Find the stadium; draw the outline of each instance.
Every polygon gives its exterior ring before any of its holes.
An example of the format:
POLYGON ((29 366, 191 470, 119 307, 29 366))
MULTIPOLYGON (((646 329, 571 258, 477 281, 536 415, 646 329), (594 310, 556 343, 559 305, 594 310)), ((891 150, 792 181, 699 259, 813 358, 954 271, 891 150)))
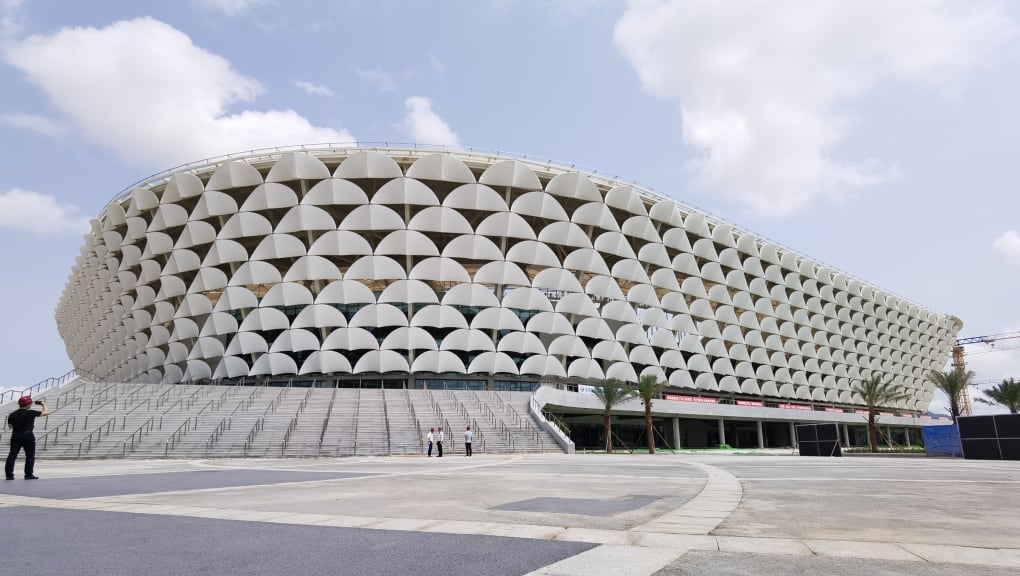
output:
MULTIPOLYGON (((653 409, 657 431, 669 446, 790 446, 795 422, 836 422, 852 444, 864 444, 864 400, 851 391, 854 383, 879 373, 909 392, 909 398, 882 408, 882 424, 891 439, 915 443, 935 391, 925 375, 943 368, 962 323, 649 189, 591 171, 524 157, 472 150, 324 145, 251 152, 186 165, 146 179, 113 199, 92 223, 54 315, 77 372, 129 389, 274 387, 328 391, 360 390, 405 395, 409 406, 415 394, 473 394, 472 398, 528 396, 523 409, 557 420, 578 446, 599 446, 602 405, 587 388, 610 378, 631 382, 650 374, 669 385, 653 409)), ((640 433, 644 409, 634 400, 613 409, 622 439, 640 433)), ((490 404, 462 399, 453 409, 467 422, 487 420, 470 412, 491 413, 490 404)), ((501 429, 493 415, 491 438, 501 429)))

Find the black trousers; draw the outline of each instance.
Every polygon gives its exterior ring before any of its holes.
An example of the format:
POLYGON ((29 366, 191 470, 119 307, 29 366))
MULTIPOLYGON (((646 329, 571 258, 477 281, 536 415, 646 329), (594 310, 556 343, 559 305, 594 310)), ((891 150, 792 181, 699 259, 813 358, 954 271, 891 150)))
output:
POLYGON ((465 450, 466 456, 472 456, 472 443, 470 442, 466 442, 465 445, 465 450))
POLYGON ((34 434, 31 432, 23 432, 11 436, 10 445, 10 451, 7 457, 5 465, 6 478, 13 478, 16 460, 19 452, 24 448, 25 458, 24 473, 26 477, 34 475, 34 469, 36 445, 34 434))
POLYGON ((438 452, 437 457, 442 457, 443 455, 443 442, 441 441, 437 441, 436 446, 437 446, 437 450, 438 452))

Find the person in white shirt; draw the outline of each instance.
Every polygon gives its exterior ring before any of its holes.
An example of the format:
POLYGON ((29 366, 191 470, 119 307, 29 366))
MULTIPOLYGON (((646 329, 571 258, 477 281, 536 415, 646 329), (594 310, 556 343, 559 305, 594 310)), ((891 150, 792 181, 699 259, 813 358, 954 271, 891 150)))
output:
POLYGON ((427 456, 430 457, 432 456, 434 437, 434 428, 430 428, 429 432, 427 436, 428 446, 427 456))
POLYGON ((438 433, 437 442, 436 442, 438 453, 437 457, 443 457, 443 447, 444 433, 442 427, 438 427, 438 433))
POLYGON ((465 448, 465 456, 469 457, 472 456, 472 441, 473 433, 469 424, 466 428, 464 436, 465 448))

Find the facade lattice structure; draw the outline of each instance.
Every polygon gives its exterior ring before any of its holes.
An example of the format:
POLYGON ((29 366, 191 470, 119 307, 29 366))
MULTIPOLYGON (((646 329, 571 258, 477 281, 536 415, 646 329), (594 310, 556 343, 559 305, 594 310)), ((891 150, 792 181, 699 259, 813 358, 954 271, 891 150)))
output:
POLYGON ((148 179, 115 198, 93 222, 56 310, 57 324, 75 366, 113 381, 178 383, 228 379, 318 375, 339 378, 405 374, 408 378, 465 377, 594 383, 609 377, 631 382, 648 373, 691 393, 852 406, 862 403, 851 391, 854 382, 881 373, 912 392, 895 409, 923 412, 934 394, 925 374, 943 368, 961 323, 682 204, 635 185, 559 165, 490 153, 420 149, 325 146, 239 155, 188 166, 148 179))

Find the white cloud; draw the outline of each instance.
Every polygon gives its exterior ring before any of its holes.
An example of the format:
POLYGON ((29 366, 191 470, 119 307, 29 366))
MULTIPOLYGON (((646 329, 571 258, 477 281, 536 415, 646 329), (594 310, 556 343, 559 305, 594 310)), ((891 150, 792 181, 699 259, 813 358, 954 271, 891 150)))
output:
POLYGON ((198 4, 206 9, 219 12, 231 17, 236 16, 254 7, 265 4, 267 0, 197 0, 198 4))
POLYGON ((396 87, 395 81, 386 73, 381 68, 377 67, 370 70, 357 68, 356 73, 360 79, 372 85, 380 92, 386 92, 393 91, 396 87))
POLYGON ((5 125, 36 132, 51 137, 60 137, 67 131, 65 126, 48 118, 42 116, 31 114, 0 114, 0 125, 5 125))
POLYGON ((0 0, 0 39, 5 39, 17 36, 21 31, 23 27, 23 17, 22 8, 24 4, 22 0, 0 0))
POLYGON ((257 81, 234 70, 226 59, 195 46, 187 35, 160 21, 146 18, 115 23, 105 28, 66 28, 50 36, 34 36, 6 47, 5 58, 48 94, 52 103, 80 129, 84 137, 115 151, 126 161, 151 168, 163 168, 232 152, 268 147, 307 143, 348 142, 355 140, 347 131, 316 126, 293 110, 227 112, 233 104, 252 101, 263 90, 257 81))
POLYGON ((998 254, 1004 257, 1010 262, 1014 264, 1020 265, 1020 234, 1013 230, 1008 230, 993 242, 993 250, 998 254))
POLYGON ((443 119, 432 110, 431 102, 428 98, 416 96, 405 99, 406 111, 405 124, 414 143, 446 145, 456 147, 460 145, 457 136, 443 119))
POLYGON ((88 218, 78 215, 76 206, 60 203, 54 196, 14 188, 0 194, 0 227, 26 231, 38 235, 47 235, 67 232, 86 233, 89 229, 88 218))
POLYGON ((445 76, 445 68, 442 62, 435 55, 430 53, 429 56, 429 62, 431 67, 435 72, 441 76, 445 76))
POLYGON ((881 3, 802 0, 783 3, 782 8, 767 0, 741 2, 633 0, 615 30, 615 42, 635 68, 646 89, 661 98, 678 101, 682 112, 684 140, 702 155, 692 164, 703 192, 721 195, 764 213, 777 216, 793 213, 819 197, 837 197, 899 177, 897 167, 872 157, 850 162, 833 157, 833 150, 849 133, 854 120, 852 104, 884 81, 906 81, 950 91, 959 88, 967 71, 988 58, 1016 29, 997 4, 967 0, 885 0, 881 3))
POLYGON ((295 80, 293 84, 308 94, 312 95, 332 97, 336 94, 327 86, 299 80, 295 80))

